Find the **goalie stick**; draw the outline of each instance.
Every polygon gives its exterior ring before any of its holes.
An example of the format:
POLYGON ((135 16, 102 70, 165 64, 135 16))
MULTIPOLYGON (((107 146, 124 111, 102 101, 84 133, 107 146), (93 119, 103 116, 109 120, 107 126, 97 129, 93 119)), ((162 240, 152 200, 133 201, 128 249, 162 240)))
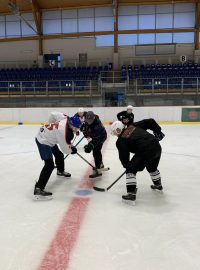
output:
POLYGON ((104 192, 109 190, 115 183, 117 183, 126 172, 125 170, 113 183, 106 188, 101 188, 94 186, 93 189, 100 192, 104 192))

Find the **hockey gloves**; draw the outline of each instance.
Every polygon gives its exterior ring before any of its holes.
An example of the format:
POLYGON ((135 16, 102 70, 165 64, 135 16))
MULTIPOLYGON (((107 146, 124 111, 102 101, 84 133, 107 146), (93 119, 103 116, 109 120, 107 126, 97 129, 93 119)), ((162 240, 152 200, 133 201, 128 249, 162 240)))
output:
POLYGON ((72 155, 77 153, 77 148, 75 146, 71 146, 71 153, 72 155))
POLYGON ((161 132, 155 133, 154 131, 154 135, 160 142, 165 136, 165 134, 160 131, 161 132))
POLYGON ((85 153, 90 153, 94 148, 94 146, 91 142, 89 143, 88 144, 84 146, 84 149, 85 153))
POLYGON ((86 138, 87 136, 87 134, 89 126, 88 124, 84 122, 81 127, 80 130, 83 134, 86 138))

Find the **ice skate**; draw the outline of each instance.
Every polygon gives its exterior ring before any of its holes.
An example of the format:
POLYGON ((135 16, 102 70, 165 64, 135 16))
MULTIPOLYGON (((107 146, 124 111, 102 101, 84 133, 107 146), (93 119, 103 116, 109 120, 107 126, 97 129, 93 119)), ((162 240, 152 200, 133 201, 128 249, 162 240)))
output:
POLYGON ((129 193, 125 195, 122 195, 122 201, 127 204, 134 206, 136 201, 136 194, 132 193, 129 193))
POLYGON ((150 189, 161 192, 163 191, 163 189, 162 185, 151 185, 150 187, 152 188, 150 189))
POLYGON ((34 195, 33 200, 38 201, 50 200, 53 199, 52 194, 51 192, 48 192, 44 190, 39 188, 40 187, 35 187, 34 191, 34 195))
POLYGON ((110 170, 110 168, 109 167, 105 167, 103 163, 101 163, 100 168, 97 168, 97 169, 99 173, 110 170))
POLYGON ((63 171, 64 172, 60 172, 58 169, 57 171, 57 175, 60 176, 67 177, 71 177, 71 174, 67 172, 63 171))
POLYGON ((99 170, 95 169, 93 169, 93 172, 90 176, 89 174, 89 178, 95 178, 101 176, 102 176, 102 174, 99 170))

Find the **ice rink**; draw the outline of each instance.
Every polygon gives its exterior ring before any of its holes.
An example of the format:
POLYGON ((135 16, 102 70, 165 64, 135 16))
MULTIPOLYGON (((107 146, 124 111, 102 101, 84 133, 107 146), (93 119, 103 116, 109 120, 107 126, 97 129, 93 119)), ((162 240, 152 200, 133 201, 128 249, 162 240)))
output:
MULTIPOLYGON (((116 138, 110 136, 104 148, 104 164, 112 169, 104 174, 98 181, 91 181, 88 177, 92 169, 77 155, 68 157, 65 162, 66 168, 72 175, 71 179, 57 177, 55 170, 48 184, 46 190, 54 192, 54 199, 50 201, 36 202, 32 200, 33 186, 38 177, 43 164, 40 159, 34 139, 39 126, 6 126, 0 125, 0 179, 1 183, 0 210, 0 270, 131 270, 195 270, 200 269, 200 166, 200 125, 163 125, 163 132, 167 135, 161 143, 163 151, 159 169, 161 173, 164 190, 162 195, 150 189, 151 180, 146 171, 137 174, 138 188, 137 202, 134 207, 121 203, 121 195, 126 193, 125 178, 121 179, 108 193, 99 193, 91 189, 93 184, 100 187, 106 187, 114 181, 124 170, 118 159, 118 154, 115 144, 116 138)), ((83 153, 83 146, 87 141, 83 141, 78 147, 79 153, 93 163, 92 155, 83 153)))

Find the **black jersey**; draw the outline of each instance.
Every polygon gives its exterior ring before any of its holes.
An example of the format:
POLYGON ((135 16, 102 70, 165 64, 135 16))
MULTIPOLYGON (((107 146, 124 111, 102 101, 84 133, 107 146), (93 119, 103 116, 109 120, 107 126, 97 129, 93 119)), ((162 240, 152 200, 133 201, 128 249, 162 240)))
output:
POLYGON ((136 125, 134 124, 130 125, 122 131, 122 132, 118 138, 116 144, 117 147, 119 152, 119 157, 122 164, 125 168, 126 168, 130 159, 130 153, 139 154, 142 156, 147 157, 150 155, 160 147, 159 141, 155 138, 156 137, 145 130, 146 129, 150 129, 153 131, 157 130, 159 128, 161 129, 157 123, 152 119, 146 119, 144 120, 136 123, 136 125))
POLYGON ((98 115, 95 115, 95 118, 92 124, 90 125, 86 123, 85 124, 84 128, 83 133, 85 137, 89 137, 93 140, 91 142, 94 146, 95 148, 98 145, 103 144, 104 142, 107 138, 107 133, 105 128, 99 118, 98 115))

